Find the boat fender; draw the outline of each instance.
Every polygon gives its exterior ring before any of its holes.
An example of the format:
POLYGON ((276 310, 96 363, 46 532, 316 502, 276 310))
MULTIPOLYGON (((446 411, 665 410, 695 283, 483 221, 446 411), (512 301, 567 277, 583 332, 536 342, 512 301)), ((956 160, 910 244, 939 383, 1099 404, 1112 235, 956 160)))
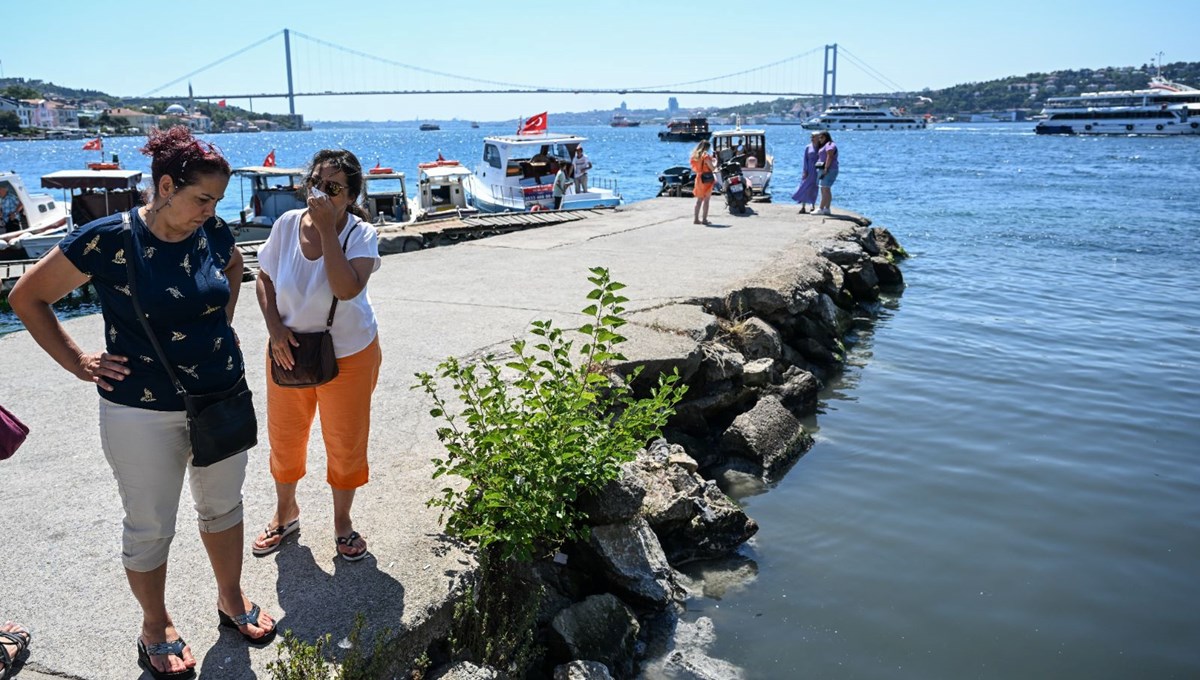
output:
POLYGON ((530 212, 535 212, 542 211, 543 207, 539 204, 535 204, 531 207, 530 212))

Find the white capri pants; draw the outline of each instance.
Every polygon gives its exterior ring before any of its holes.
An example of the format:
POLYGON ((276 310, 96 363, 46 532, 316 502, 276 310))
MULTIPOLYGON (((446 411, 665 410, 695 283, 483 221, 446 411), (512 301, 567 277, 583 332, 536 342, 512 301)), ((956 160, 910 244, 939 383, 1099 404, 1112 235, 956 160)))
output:
POLYGON ((122 562, 127 569, 138 572, 152 571, 166 562, 173 537, 185 470, 188 475, 200 532, 217 533, 233 527, 243 521, 242 490, 248 455, 243 452, 207 467, 196 468, 191 465, 191 448, 186 428, 186 411, 156 411, 125 406, 101 398, 99 410, 100 433, 103 451, 116 479, 124 511, 122 543, 122 562))

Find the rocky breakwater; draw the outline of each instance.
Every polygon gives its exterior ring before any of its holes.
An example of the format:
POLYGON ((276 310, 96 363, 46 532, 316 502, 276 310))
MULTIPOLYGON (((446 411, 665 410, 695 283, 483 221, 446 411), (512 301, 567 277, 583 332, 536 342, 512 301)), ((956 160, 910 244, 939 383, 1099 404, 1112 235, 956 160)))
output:
MULTIPOLYGON (((593 527, 589 541, 569 546, 553 560, 534 564, 529 575, 546 588, 538 620, 546 670, 553 668, 554 678, 665 677, 702 678, 741 678, 740 669, 705 653, 714 636, 711 620, 681 621, 690 581, 677 569, 692 562, 727 558, 757 532, 757 524, 730 497, 783 475, 813 443, 799 419, 815 410, 823 379, 842 368, 855 319, 869 317, 882 292, 899 291, 904 282, 896 263, 905 252, 885 229, 849 225, 836 238, 792 247, 780 253, 771 266, 720 297, 679 301, 628 315, 626 362, 616 368, 626 376, 642 365, 640 389, 647 390, 660 371, 678 370, 690 388, 663 436, 622 468, 622 476, 597 495, 582 500, 593 527)), ((461 665, 443 669, 433 677, 498 677, 494 671, 461 665)))

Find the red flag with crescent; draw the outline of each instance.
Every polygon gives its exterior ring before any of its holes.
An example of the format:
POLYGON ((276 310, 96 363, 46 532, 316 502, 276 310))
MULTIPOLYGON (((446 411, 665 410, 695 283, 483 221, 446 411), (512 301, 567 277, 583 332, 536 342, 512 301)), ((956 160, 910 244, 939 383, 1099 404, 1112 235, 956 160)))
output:
POLYGON ((82 147, 83 150, 102 150, 102 138, 98 137, 94 139, 87 141, 82 147))
POLYGON ((264 167, 276 167, 275 151, 273 148, 269 153, 264 159, 262 165, 264 167))
POLYGON ((547 130, 547 112, 543 112, 526 120, 519 128, 517 134, 544 134, 547 130))

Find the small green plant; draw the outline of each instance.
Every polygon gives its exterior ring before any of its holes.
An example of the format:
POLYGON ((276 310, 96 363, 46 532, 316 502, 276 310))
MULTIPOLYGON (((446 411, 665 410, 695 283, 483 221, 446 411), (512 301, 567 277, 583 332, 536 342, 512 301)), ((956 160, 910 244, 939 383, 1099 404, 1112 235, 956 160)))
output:
POLYGON ((386 647, 391 631, 386 629, 376 634, 372 653, 370 657, 363 655, 361 640, 366 618, 359 612, 348 638, 350 650, 340 665, 336 664, 328 653, 331 638, 330 634, 324 635, 311 644, 299 639, 289 630, 284 632, 282 643, 277 647, 277 659, 268 664, 267 669, 273 680, 374 680, 383 676, 392 661, 386 653, 386 647))
POLYGON ((610 362, 626 360, 616 347, 626 340, 617 330, 627 322, 620 316, 628 299, 618 293, 625 285, 612 280, 606 268, 592 268, 589 280, 594 286, 583 314, 590 318, 576 332, 584 338, 578 347, 548 320, 532 322, 532 343, 519 339, 510 346, 516 358, 503 365, 516 372, 511 388, 502 377, 503 369, 490 354, 478 367, 449 358, 437 366, 437 375, 418 373, 419 384, 435 401, 430 414, 447 422, 437 432, 447 451, 446 457, 434 459, 436 478, 451 474, 467 480, 466 488, 445 487, 428 505, 442 508, 447 532, 500 559, 527 560, 547 554, 568 540, 586 538, 587 530, 575 502, 581 492, 596 491, 619 474, 619 466, 662 429, 686 390, 678 374, 661 375, 649 398, 636 399, 630 386, 640 373, 640 366, 627 381, 609 371, 610 362), (437 390, 437 378, 449 380, 463 407, 455 416, 437 390))

